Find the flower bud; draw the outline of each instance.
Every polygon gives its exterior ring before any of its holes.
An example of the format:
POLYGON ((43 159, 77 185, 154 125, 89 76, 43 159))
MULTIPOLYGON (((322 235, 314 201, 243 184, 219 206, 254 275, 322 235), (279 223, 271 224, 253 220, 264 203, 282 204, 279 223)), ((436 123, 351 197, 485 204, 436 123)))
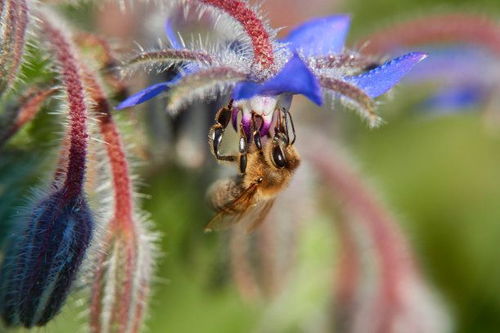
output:
POLYGON ((61 190, 53 193, 37 204, 25 220, 25 224, 13 233, 11 240, 6 251, 6 256, 1 268, 0 279, 0 314, 7 326, 23 326, 27 328, 44 325, 58 313, 65 301, 81 265, 92 238, 93 224, 92 215, 85 199, 80 195, 69 197, 65 191, 61 190))

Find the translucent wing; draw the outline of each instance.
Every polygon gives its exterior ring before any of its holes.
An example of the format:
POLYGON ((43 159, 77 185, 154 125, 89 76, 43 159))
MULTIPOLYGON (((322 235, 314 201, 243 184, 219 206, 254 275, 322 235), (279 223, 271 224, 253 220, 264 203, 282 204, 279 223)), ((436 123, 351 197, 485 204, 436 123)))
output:
POLYGON ((240 223, 245 225, 249 224, 248 231, 252 231, 262 223, 273 204, 274 199, 262 201, 252 205, 253 198, 258 187, 258 183, 255 183, 250 186, 237 198, 228 204, 226 209, 223 208, 208 224, 205 228, 206 232, 217 230, 225 229, 237 223, 240 223), (239 213, 232 213, 230 207, 238 207, 236 206, 248 207, 239 213))
POLYGON ((253 220, 249 226, 248 225, 247 232, 251 233, 256 230, 264 221, 272 207, 275 201, 275 199, 271 199, 261 203, 257 208, 256 206, 252 213, 253 217, 252 218, 253 220))

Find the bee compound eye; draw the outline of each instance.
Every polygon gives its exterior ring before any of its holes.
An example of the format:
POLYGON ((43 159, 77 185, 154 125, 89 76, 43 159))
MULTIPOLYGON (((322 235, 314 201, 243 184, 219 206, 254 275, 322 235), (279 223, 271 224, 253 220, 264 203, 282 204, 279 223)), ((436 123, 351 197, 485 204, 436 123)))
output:
POLYGON ((272 156, 273 162, 277 168, 283 168, 286 166, 286 162, 285 157, 280 147, 280 146, 277 145, 273 147, 272 152, 272 156))

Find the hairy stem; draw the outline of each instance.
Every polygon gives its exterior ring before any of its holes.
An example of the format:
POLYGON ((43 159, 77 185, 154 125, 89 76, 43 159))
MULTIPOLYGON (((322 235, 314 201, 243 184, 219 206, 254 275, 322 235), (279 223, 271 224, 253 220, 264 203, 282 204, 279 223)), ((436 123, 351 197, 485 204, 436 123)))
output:
POLYGON ((228 14, 241 24, 251 40, 253 49, 255 62, 259 64, 264 68, 270 68, 274 63, 273 47, 270 40, 270 36, 265 27, 262 21, 253 10, 249 7, 248 2, 239 0, 197 0, 200 2, 217 8, 228 14))
POLYGON ((106 148, 111 168, 113 182, 114 198, 115 204, 113 222, 119 229, 133 231, 133 211, 132 188, 128 163, 122 141, 117 127, 111 115, 111 107, 106 97, 104 92, 94 75, 86 68, 84 68, 84 81, 89 95, 94 102, 93 111, 96 115, 98 121, 101 134, 106 143, 106 148))
POLYGON ((366 37, 359 45, 365 44, 368 46, 361 51, 366 54, 378 54, 390 51, 395 48, 403 46, 409 46, 421 44, 451 42, 465 42, 483 46, 500 55, 500 25, 494 20, 484 16, 472 14, 459 13, 436 15, 424 17, 395 24, 385 29, 382 29, 366 37))
POLYGON ((318 69, 331 68, 347 68, 356 70, 360 71, 365 69, 365 68, 376 64, 372 58, 360 55, 348 54, 336 54, 332 55, 322 56, 315 57, 314 62, 314 67, 318 69))
POLYGON ((112 117, 110 105, 102 88, 93 73, 85 66, 81 64, 84 75, 84 82, 90 97, 94 103, 93 111, 96 115, 99 125, 100 132, 106 143, 106 148, 112 174, 114 197, 114 214, 108 226, 108 235, 105 241, 107 252, 112 253, 110 258, 106 252, 99 259, 99 264, 92 287, 90 315, 90 329, 92 333, 106 332, 106 326, 109 331, 123 332, 138 332, 142 324, 143 314, 149 291, 149 281, 134 281, 141 270, 139 254, 139 238, 133 216, 132 182, 130 178, 128 162, 118 129, 112 117), (110 312, 108 321, 103 321, 103 313, 110 312), (108 288, 112 288, 113 298, 107 296, 108 288), (134 314, 130 313, 133 308, 134 314))
POLYGON ((134 57, 125 63, 125 67, 126 66, 141 64, 164 62, 169 63, 180 63, 188 61, 204 62, 209 64, 213 63, 213 59, 208 53, 200 51, 182 50, 170 49, 161 50, 148 52, 143 52, 134 57))
POLYGON ((74 197, 82 192, 85 175, 88 139, 87 124, 87 108, 85 103, 83 86, 79 69, 70 41, 66 37, 58 28, 48 21, 46 17, 42 16, 40 26, 42 32, 50 43, 50 47, 60 65, 61 80, 66 91, 70 117, 70 127, 69 131, 70 141, 68 164, 64 186, 65 192, 67 197, 74 197))
POLYGON ((33 119, 41 108, 45 101, 58 90, 55 88, 49 88, 47 89, 37 89, 36 91, 32 92, 26 97, 22 98, 23 102, 15 111, 13 123, 2 133, 0 135, 0 147, 4 145, 11 137, 19 131, 22 127, 33 119))
POLYGON ((3 30, 2 35, 2 41, 0 51, 0 69, 2 76, 0 83, 0 95, 6 88, 10 87, 14 80, 16 79, 23 55, 24 47, 26 42, 25 39, 28 22, 28 8, 26 0, 10 0, 4 3, 2 0, 2 12, 5 7, 6 9, 6 14, 1 18, 3 19, 2 26, 3 30))
POLYGON ((368 120, 370 127, 376 127, 380 123, 381 119, 375 112, 375 103, 365 92, 357 87, 342 80, 325 76, 319 76, 320 84, 323 88, 339 94, 347 98, 355 104, 355 108, 358 110, 361 116, 368 120))
POLYGON ((21 62, 23 55, 24 48, 26 43, 25 39, 26 35, 26 31, 28 23, 28 8, 26 0, 18 0, 18 20, 17 24, 15 28, 15 39, 13 47, 13 57, 12 62, 11 69, 9 73, 7 85, 11 85, 15 79, 19 70, 21 62))
POLYGON ((126 94, 127 88, 119 75, 117 70, 119 62, 115 56, 110 45, 107 40, 97 35, 86 32, 79 32, 74 38, 76 44, 82 47, 88 47, 100 49, 100 52, 92 52, 101 67, 101 73, 103 74, 105 81, 114 91, 118 96, 122 96, 126 94))
MULTIPOLYGON (((379 267, 379 282, 377 290, 374 320, 378 321, 373 332, 388 332, 398 311, 402 306, 401 283, 410 275, 415 274, 416 270, 413 259, 407 246, 407 242, 394 219, 358 176, 342 158, 331 149, 326 149, 320 154, 309 152, 308 157, 339 201, 344 203, 346 214, 353 216, 361 229, 366 231, 374 248, 379 267)), ((315 146, 327 147, 329 143, 325 140, 314 135, 310 135, 309 140, 315 146)))

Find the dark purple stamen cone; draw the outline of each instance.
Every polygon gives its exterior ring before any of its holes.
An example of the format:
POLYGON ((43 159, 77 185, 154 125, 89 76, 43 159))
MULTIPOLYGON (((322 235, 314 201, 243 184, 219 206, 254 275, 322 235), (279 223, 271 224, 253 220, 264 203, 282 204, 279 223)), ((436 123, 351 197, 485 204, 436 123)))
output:
POLYGON ((28 217, 25 225, 14 234, 11 238, 1 270, 0 279, 0 313, 7 326, 20 326, 31 327, 44 325, 56 315, 64 303, 82 263, 84 256, 92 238, 93 222, 92 216, 85 200, 81 195, 68 198, 63 191, 57 191, 42 201, 33 210, 32 215, 28 217))

